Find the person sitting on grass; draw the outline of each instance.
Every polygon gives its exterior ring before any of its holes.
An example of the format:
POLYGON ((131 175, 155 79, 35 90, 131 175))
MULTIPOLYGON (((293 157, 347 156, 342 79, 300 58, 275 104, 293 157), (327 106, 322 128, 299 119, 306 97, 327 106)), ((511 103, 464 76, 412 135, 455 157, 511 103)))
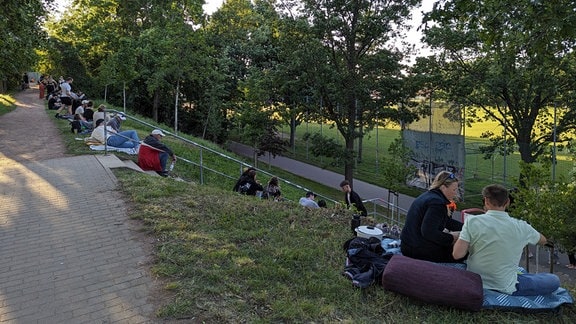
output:
POLYGON ((299 201, 299 204, 305 207, 312 208, 317 209, 315 208, 320 208, 318 204, 317 204, 315 200, 316 196, 313 192, 309 191, 308 191, 305 196, 306 197, 301 197, 299 201))
POLYGON ((112 128, 108 126, 104 127, 104 119, 98 119, 96 122, 96 126, 92 132, 91 137, 97 140, 102 143, 113 147, 124 148, 132 148, 137 153, 140 144, 140 140, 135 130, 129 130, 116 133, 112 128))
POLYGON ((116 132, 121 132, 121 130, 122 122, 126 120, 126 118, 124 114, 122 113, 118 113, 114 115, 114 116, 109 122, 108 120, 107 126, 109 126, 113 128, 116 132))
POLYGON ((256 196, 257 192, 262 192, 264 189, 262 185, 256 180, 256 170, 252 168, 240 177, 238 183, 238 187, 237 191, 242 194, 253 196, 256 196))
POLYGON ((476 273, 481 276, 484 289, 496 290, 502 293, 520 296, 533 295, 544 295, 556 291, 560 285, 559 277, 551 273, 518 273, 518 266, 524 247, 529 244, 546 244, 548 239, 525 221, 510 217, 506 211, 510 202, 508 190, 500 185, 488 185, 482 191, 485 213, 466 218, 459 237, 453 246, 453 257, 458 260, 469 254, 467 261, 467 270, 476 273))
POLYGON ((159 129, 155 129, 144 139, 143 144, 144 144, 153 148, 159 151, 159 156, 161 171, 156 171, 160 176, 167 177, 169 173, 167 166, 168 157, 172 157, 171 158, 174 163, 177 159, 175 155, 171 149, 163 143, 162 144, 161 139, 166 135, 159 129))

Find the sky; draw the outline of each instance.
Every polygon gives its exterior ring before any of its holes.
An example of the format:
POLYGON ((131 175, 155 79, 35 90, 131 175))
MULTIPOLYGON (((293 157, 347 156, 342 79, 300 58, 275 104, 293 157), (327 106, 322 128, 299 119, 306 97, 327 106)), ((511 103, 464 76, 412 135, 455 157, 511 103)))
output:
MULTIPOLYGON (((221 5, 223 1, 224 0, 205 0, 205 5, 203 6, 204 10, 207 14, 210 14, 217 10, 221 5)), ((61 10, 67 6, 73 0, 56 0, 55 3, 56 3, 58 8, 61 10)))

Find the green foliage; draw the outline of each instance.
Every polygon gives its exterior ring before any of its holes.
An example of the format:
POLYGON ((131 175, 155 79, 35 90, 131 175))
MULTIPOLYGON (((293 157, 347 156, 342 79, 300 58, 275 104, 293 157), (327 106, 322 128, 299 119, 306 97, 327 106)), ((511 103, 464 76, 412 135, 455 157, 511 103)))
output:
POLYGON ((497 121, 515 141, 523 161, 530 163, 536 161, 539 156, 548 152, 548 145, 552 141, 555 119, 550 117, 551 106, 568 113, 558 114, 557 129, 560 142, 571 139, 575 125, 572 115, 576 86, 573 80, 575 72, 573 47, 576 43, 576 32, 570 26, 575 20, 572 1, 527 1, 505 2, 497 0, 471 1, 450 1, 435 2, 433 11, 425 15, 425 39, 428 44, 442 51, 434 58, 419 61, 423 71, 430 75, 429 82, 442 91, 448 101, 466 107, 468 122, 476 122, 486 119, 497 121), (475 113, 479 108, 484 114, 475 113))
POLYGON ((0 93, 4 93, 9 89, 15 89, 20 86, 23 72, 32 71, 35 62, 37 58, 37 54, 35 50, 43 46, 45 39, 45 32, 39 23, 42 19, 46 12, 44 5, 44 1, 38 0, 23 1, 15 0, 6 0, 2 2, 2 9, 0 13, 0 63, 0 93))
POLYGON ((503 156, 511 155, 514 151, 514 139, 509 137, 507 138, 503 136, 496 136, 492 131, 485 131, 481 136, 481 138, 488 138, 491 144, 487 145, 482 145, 478 147, 480 153, 484 154, 483 158, 487 160, 492 159, 495 154, 503 156))
MULTIPOLYGON (((412 7, 420 2, 412 0, 380 1, 356 1, 343 4, 337 1, 325 1, 307 0, 303 2, 305 10, 303 14, 311 24, 310 31, 318 41, 318 55, 307 58, 313 60, 312 84, 322 103, 323 117, 334 123, 344 140, 344 146, 350 155, 354 152, 354 140, 362 136, 361 130, 366 124, 370 130, 375 120, 390 118, 386 113, 391 111, 384 109, 394 106, 409 94, 409 88, 404 86, 401 61, 404 53, 388 46, 388 42, 402 30, 412 7)), ((353 179, 354 160, 345 160, 345 179, 353 179)))
POLYGON ((341 144, 333 138, 323 135, 319 133, 305 133, 302 140, 310 143, 310 147, 312 154, 316 157, 322 156, 327 157, 331 159, 330 165, 335 166, 342 166, 346 160, 353 160, 353 153, 351 156, 347 151, 343 149, 341 144))
POLYGON ((402 188, 405 187, 408 176, 413 174, 417 171, 414 166, 409 164, 412 154, 411 150, 404 145, 401 138, 397 138, 389 146, 388 151, 390 154, 382 159, 382 171, 383 183, 386 183, 385 187, 393 191, 397 191, 402 188))
POLYGON ((557 243, 558 247, 564 251, 576 249, 576 218, 573 216, 576 211, 576 200, 574 200, 576 193, 576 181, 551 183, 548 168, 541 167, 535 164, 528 164, 522 163, 522 173, 524 176, 519 184, 517 192, 513 193, 514 201, 512 208, 512 215, 525 220, 542 233, 551 241, 557 243))

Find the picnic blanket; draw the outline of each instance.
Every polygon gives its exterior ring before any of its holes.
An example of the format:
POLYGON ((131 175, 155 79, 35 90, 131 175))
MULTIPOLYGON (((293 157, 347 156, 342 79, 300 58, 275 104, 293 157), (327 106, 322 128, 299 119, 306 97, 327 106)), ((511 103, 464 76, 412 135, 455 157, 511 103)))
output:
MULTIPOLYGON (((502 293, 492 290, 484 289, 484 294, 483 309, 489 309, 514 310, 521 311, 532 312, 547 310, 553 310, 564 304, 573 304, 574 302, 572 297, 566 289, 559 287, 554 293, 546 295, 524 296, 515 296, 502 293)), ((454 267, 465 270, 467 265, 460 263, 438 263, 447 266, 454 267)), ((527 273, 525 269, 519 266, 518 268, 518 272, 523 273, 527 273)))
POLYGON ((112 151, 121 152, 131 155, 135 155, 139 153, 135 149, 131 148, 122 148, 110 146, 108 144, 107 148, 103 145, 91 145, 89 146, 91 150, 99 151, 103 151, 107 149, 108 151, 112 151))

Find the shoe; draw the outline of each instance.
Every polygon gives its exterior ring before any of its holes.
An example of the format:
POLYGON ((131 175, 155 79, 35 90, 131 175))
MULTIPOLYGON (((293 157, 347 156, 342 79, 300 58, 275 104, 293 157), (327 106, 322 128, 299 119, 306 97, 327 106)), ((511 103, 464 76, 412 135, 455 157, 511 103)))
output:
POLYGON ((166 171, 156 171, 158 175, 162 176, 163 177, 168 177, 169 173, 166 171))

